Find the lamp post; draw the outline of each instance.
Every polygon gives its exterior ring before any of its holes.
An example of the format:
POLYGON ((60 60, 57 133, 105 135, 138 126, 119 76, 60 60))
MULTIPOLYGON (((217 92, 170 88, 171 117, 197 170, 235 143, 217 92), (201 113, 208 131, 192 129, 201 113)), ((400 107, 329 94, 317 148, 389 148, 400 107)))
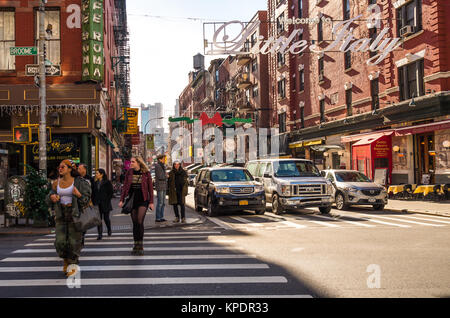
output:
POLYGON ((40 85, 39 89, 40 109, 39 136, 39 170, 45 177, 47 172, 47 151, 46 146, 47 141, 46 130, 46 114, 47 110, 46 99, 46 79, 45 56, 45 11, 45 6, 46 0, 41 0, 39 6, 39 73, 40 85))
POLYGON ((150 121, 155 120, 164 119, 164 117, 160 117, 156 118, 152 118, 147 121, 144 127, 144 136, 145 140, 144 145, 144 161, 147 162, 147 147, 146 130, 147 125, 150 121))

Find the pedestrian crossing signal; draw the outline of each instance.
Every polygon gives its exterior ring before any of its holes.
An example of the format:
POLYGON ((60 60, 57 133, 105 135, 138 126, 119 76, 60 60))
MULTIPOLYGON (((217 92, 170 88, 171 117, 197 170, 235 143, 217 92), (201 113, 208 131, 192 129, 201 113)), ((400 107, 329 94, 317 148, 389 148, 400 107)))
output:
POLYGON ((30 143, 31 141, 31 128, 29 127, 14 127, 13 130, 13 141, 14 143, 23 144, 30 143))

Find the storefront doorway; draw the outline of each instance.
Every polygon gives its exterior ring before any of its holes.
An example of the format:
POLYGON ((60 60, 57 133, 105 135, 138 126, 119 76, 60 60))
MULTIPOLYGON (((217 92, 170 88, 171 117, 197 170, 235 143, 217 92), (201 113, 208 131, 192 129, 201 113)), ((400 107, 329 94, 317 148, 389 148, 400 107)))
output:
POLYGON ((436 157, 434 141, 434 132, 431 133, 419 134, 415 138, 417 162, 418 169, 416 169, 416 182, 423 184, 434 184, 435 180, 434 176, 436 164, 436 157))

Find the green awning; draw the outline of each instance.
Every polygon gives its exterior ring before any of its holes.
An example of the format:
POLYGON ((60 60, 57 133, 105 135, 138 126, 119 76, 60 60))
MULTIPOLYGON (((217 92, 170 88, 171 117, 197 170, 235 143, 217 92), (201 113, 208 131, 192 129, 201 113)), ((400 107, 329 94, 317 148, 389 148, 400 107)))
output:
POLYGON ((107 144, 113 148, 115 148, 115 146, 111 140, 110 140, 106 137, 105 136, 105 140, 107 144))

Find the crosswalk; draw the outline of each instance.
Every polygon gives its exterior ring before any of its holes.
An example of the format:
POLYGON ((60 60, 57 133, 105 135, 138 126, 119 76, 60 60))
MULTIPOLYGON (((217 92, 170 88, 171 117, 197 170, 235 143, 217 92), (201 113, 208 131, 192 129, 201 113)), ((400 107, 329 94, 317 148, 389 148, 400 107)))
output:
POLYGON ((255 255, 247 254, 235 241, 224 236, 222 231, 215 230, 207 231, 181 229, 174 231, 148 231, 145 235, 145 256, 130 256, 133 241, 131 232, 116 233, 100 241, 96 241, 96 234, 87 234, 85 243, 80 260, 80 275, 73 280, 66 279, 62 272, 62 260, 56 256, 54 246, 54 234, 39 237, 12 252, 5 258, 0 260, 0 297, 182 297, 234 297, 238 295, 245 297, 311 297, 307 289, 298 282, 292 280, 280 269, 258 259, 255 255), (268 290, 278 291, 274 296, 263 292, 268 290))
POLYGON ((299 230, 322 228, 338 229, 355 228, 363 228, 367 229, 374 228, 398 228, 408 229, 418 227, 425 227, 438 228, 445 227, 450 225, 450 219, 443 217, 427 215, 382 214, 350 212, 344 212, 338 214, 334 212, 329 215, 296 213, 295 212, 282 215, 280 216, 267 212, 263 215, 255 215, 250 213, 239 215, 223 215, 219 217, 208 217, 208 220, 216 224, 216 229, 228 230, 249 231, 279 230, 288 229, 301 229, 299 230))

